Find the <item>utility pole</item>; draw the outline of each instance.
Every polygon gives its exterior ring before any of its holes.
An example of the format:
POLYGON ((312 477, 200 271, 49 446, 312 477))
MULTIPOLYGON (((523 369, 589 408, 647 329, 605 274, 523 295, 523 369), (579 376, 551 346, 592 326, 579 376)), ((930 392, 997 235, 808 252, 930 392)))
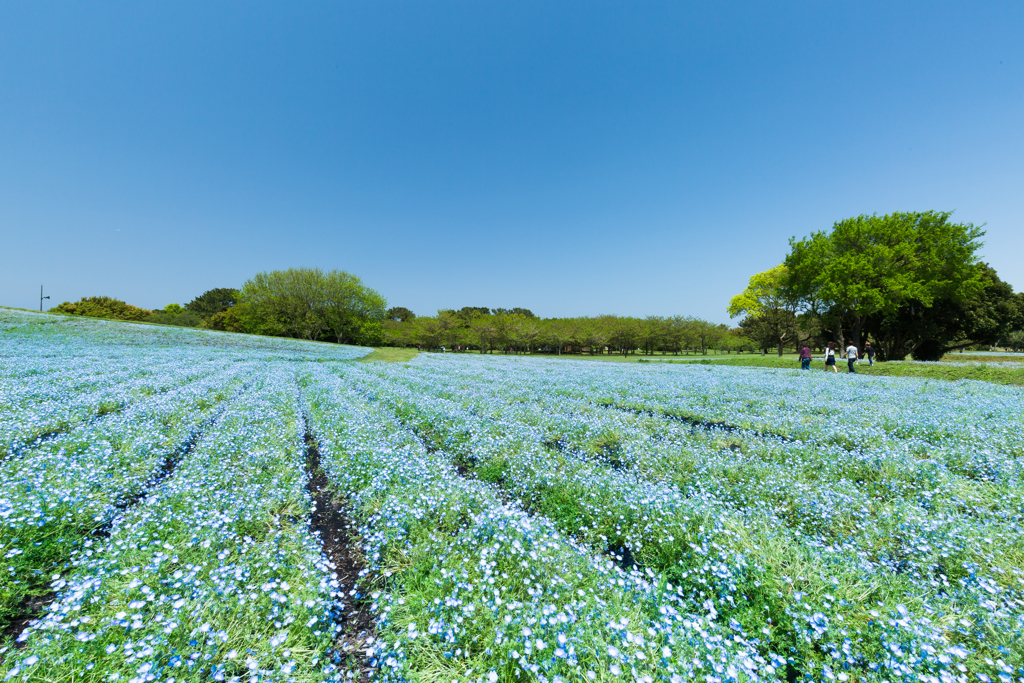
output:
POLYGON ((43 300, 46 299, 50 299, 50 297, 48 296, 43 297, 43 285, 41 285, 40 290, 40 312, 42 312, 43 308, 43 300))

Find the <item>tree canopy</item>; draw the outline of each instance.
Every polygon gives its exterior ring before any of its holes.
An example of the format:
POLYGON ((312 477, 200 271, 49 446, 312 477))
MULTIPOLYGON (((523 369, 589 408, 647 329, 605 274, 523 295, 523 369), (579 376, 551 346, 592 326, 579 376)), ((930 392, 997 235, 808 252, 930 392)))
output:
MULTIPOLYGON (((205 292, 185 305, 186 309, 206 319, 215 314, 226 311, 237 303, 239 293, 237 289, 231 288, 214 288, 205 292)), ((164 310, 169 313, 173 311, 164 310)))
POLYGON ((404 322, 414 319, 416 316, 410 309, 403 307, 392 307, 387 310, 384 317, 388 320, 404 322))
POLYGON ((385 327, 388 342, 400 346, 419 346, 427 348, 472 348, 488 353, 498 350, 509 352, 589 353, 596 354, 605 352, 631 354, 641 350, 649 354, 659 351, 666 353, 679 353, 688 348, 705 354, 711 347, 726 350, 752 349, 747 339, 730 334, 726 326, 684 316, 635 318, 606 315, 589 318, 559 318, 543 319, 516 313, 481 313, 478 307, 466 307, 459 310, 441 310, 434 316, 421 316, 406 322, 388 321, 385 327))
POLYGON ((131 321, 143 321, 149 319, 153 314, 151 310, 135 307, 120 300, 105 296, 83 297, 77 302, 64 302, 49 311, 69 315, 113 319, 131 321))
POLYGON ((729 317, 747 316, 741 327, 764 346, 777 346, 778 356, 782 357, 785 344, 794 342, 798 336, 794 300, 784 285, 787 274, 786 265, 780 265, 768 270, 754 275, 749 280, 747 288, 741 293, 732 298, 728 307, 729 317))
POLYGON ((259 273, 242 285, 240 295, 242 310, 240 314, 246 329, 265 334, 294 336, 314 340, 328 334, 339 343, 372 343, 381 336, 381 323, 385 318, 387 301, 379 293, 363 284, 360 278, 344 271, 333 270, 325 272, 317 268, 294 268, 290 269, 259 273))
POLYGON ((792 300, 820 319, 841 345, 846 331, 858 347, 865 325, 873 320, 877 330, 900 319, 913 328, 908 335, 881 337, 883 355, 892 358, 902 357, 925 343, 925 338, 935 332, 926 325, 915 325, 910 321, 921 318, 920 311, 928 311, 923 317, 933 319, 935 302, 964 303, 979 295, 987 286, 976 254, 984 231, 969 223, 955 223, 950 220, 951 212, 928 211, 924 212, 896 212, 885 216, 863 215, 837 222, 830 231, 817 232, 806 238, 790 240, 791 250, 785 260, 786 272, 782 283, 792 300))

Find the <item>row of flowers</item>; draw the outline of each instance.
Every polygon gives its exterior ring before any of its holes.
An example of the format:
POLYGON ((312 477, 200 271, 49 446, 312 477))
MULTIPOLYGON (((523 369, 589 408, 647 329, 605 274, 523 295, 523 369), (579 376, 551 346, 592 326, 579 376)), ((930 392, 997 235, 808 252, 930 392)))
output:
POLYGON ((385 402, 367 397, 363 373, 352 367, 340 377, 315 371, 303 382, 311 427, 318 441, 322 466, 356 522, 368 571, 380 585, 372 595, 378 619, 378 641, 370 652, 383 680, 497 681, 517 679, 551 681, 627 680, 679 682, 697 676, 712 681, 773 679, 785 664, 780 657, 762 657, 740 631, 710 621, 706 610, 690 604, 672 587, 652 580, 651 573, 618 567, 610 557, 567 539, 550 520, 509 504, 491 486, 459 476, 451 455, 429 448, 390 413, 385 402))
POLYGON ((229 404, 169 477, 114 519, 107 534, 82 544, 65 573, 54 577, 55 600, 22 637, 22 648, 6 652, 4 679, 105 681, 246 680, 317 681, 340 677, 330 654, 337 627, 337 583, 308 524, 313 501, 306 490, 305 425, 299 408, 293 363, 268 363, 249 375, 253 385, 229 404))
MULTIPOLYGON (((947 504, 961 496, 986 492, 981 485, 945 471, 939 485, 908 501, 897 497, 904 477, 891 477, 897 486, 866 487, 849 479, 824 477, 812 465, 822 459, 850 457, 846 449, 763 437, 751 432, 700 431, 695 434, 678 422, 640 417, 589 407, 573 397, 562 365, 544 367, 448 360, 414 362, 414 370, 374 369, 381 381, 363 381, 361 391, 383 402, 434 446, 450 450, 476 476, 496 482, 530 508, 549 514, 561 530, 589 543, 629 549, 633 557, 689 588, 691 600, 718 599, 715 609, 725 617, 737 619, 750 633, 766 628, 765 644, 776 651, 799 653, 792 663, 801 671, 843 664, 849 672, 881 668, 883 677, 957 675, 965 664, 983 675, 997 675, 1014 666, 1021 630, 1021 576, 1014 548, 1020 546, 1019 490, 986 499, 988 517, 979 520, 977 504, 967 515, 947 504), (600 443, 609 432, 615 433, 618 463, 606 463, 582 445, 600 443), (718 558, 695 567, 688 544, 711 547, 718 558), (696 519, 708 536, 695 543, 696 519), (548 384, 547 394, 537 389, 537 376, 548 384), (560 434, 560 448, 552 448, 551 434, 560 434)), ((891 463, 875 450, 875 469, 884 474, 906 460, 899 450, 891 463)), ((599 396, 603 387, 599 371, 584 368, 599 396)), ((624 369, 609 368, 603 371, 624 385, 624 369)))
POLYGON ((73 551, 89 539, 92 533, 110 523, 118 512, 151 487, 192 446, 204 427, 222 408, 223 402, 241 385, 242 366, 209 375, 184 386, 139 402, 101 421, 86 423, 0 465, 0 554, 6 571, 0 574, 0 630, 6 630, 11 619, 17 618, 25 597, 47 593, 51 574, 62 572, 73 551))
POLYGON ((200 378, 232 362, 251 360, 254 354, 267 359, 349 360, 366 355, 371 349, 308 344, 292 340, 235 335, 200 330, 134 325, 120 322, 66 317, 0 309, 0 333, 4 341, 0 357, 0 461, 36 446, 45 438, 102 415, 124 409, 127 405, 200 378))

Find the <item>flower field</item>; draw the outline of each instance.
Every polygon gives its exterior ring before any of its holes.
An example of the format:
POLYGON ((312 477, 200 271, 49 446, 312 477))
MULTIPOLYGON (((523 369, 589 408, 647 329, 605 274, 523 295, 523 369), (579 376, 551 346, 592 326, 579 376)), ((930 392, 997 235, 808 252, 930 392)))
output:
POLYGON ((690 681, 1024 681, 1024 390, 999 385, 732 367, 574 362, 483 356, 421 355, 408 364, 352 363, 370 349, 0 311, 0 555, 0 678, 45 681, 690 681))

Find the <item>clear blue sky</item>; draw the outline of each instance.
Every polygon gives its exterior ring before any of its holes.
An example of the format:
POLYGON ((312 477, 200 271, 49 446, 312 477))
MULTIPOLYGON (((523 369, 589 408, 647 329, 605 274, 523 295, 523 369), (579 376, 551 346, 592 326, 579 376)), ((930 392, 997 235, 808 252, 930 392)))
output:
POLYGON ((727 322, 726 306, 751 274, 781 262, 789 240, 859 213, 955 208, 957 220, 988 224, 984 256, 1017 291, 1024 289, 1024 1, 973 3, 609 3, 381 2, 362 3, 1 3, 0 11, 0 305, 35 307, 41 282, 56 303, 92 295, 112 296, 149 309, 184 302, 213 287, 238 285, 257 271, 299 266, 345 269, 418 315, 460 306, 526 307, 543 316, 686 314, 727 322))

